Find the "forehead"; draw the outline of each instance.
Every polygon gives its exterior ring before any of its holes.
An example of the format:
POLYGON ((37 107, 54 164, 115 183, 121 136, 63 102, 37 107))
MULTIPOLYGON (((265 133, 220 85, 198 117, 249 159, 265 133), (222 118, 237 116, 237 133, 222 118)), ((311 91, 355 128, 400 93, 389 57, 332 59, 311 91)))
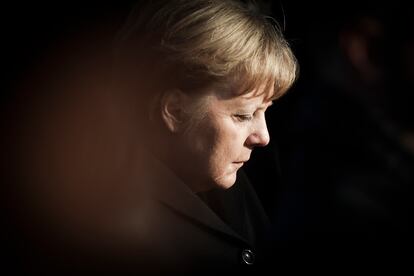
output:
POLYGON ((227 81, 229 82, 216 83, 208 87, 209 92, 213 92, 217 97, 224 100, 227 99, 232 99, 249 100, 253 99, 262 98, 264 102, 270 102, 275 99, 275 95, 274 82, 261 83, 261 84, 252 87, 245 84, 231 81, 227 81))
POLYGON ((208 90, 207 96, 214 99, 211 103, 216 104, 219 106, 224 106, 232 108, 245 107, 266 108, 272 104, 272 98, 269 98, 267 93, 255 90, 245 93, 236 92, 228 88, 219 87, 215 87, 208 90))

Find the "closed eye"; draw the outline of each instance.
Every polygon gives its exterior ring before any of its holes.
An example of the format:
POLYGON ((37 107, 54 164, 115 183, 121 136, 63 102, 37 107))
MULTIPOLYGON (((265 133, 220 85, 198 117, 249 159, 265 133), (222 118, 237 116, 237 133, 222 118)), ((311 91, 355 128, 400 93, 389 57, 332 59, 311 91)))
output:
POLYGON ((240 122, 242 122, 251 121, 253 119, 253 115, 249 114, 237 114, 233 116, 240 122))

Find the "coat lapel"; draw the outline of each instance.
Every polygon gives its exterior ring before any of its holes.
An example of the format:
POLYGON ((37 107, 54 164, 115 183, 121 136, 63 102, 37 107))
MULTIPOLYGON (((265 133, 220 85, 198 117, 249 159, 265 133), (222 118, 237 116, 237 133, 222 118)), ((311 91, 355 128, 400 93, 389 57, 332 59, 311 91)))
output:
POLYGON ((150 185, 154 185, 152 190, 157 200, 161 201, 163 204, 193 221, 196 221, 212 229, 247 243, 249 243, 232 229, 221 219, 186 185, 168 168, 158 160, 152 158, 150 171, 152 171, 151 176, 150 185))

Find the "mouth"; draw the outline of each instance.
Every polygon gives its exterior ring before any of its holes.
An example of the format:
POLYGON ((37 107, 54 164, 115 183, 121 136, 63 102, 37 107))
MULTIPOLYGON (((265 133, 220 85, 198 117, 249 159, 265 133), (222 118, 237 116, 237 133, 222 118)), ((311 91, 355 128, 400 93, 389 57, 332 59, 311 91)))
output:
POLYGON ((237 164, 240 163, 242 164, 247 162, 248 160, 249 159, 245 160, 232 162, 237 164))
POLYGON ((242 167, 246 161, 237 161, 232 163, 235 164, 237 166, 242 167))

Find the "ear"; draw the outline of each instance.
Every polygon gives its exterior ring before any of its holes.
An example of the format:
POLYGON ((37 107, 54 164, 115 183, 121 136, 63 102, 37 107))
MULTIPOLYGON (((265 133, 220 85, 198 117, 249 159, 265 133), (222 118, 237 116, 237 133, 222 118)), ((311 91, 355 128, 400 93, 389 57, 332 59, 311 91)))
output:
POLYGON ((173 133, 175 133, 181 130, 185 122, 185 108, 188 103, 188 97, 185 93, 178 89, 174 89, 172 90, 168 90, 164 92, 161 98, 161 117, 168 129, 173 133))

